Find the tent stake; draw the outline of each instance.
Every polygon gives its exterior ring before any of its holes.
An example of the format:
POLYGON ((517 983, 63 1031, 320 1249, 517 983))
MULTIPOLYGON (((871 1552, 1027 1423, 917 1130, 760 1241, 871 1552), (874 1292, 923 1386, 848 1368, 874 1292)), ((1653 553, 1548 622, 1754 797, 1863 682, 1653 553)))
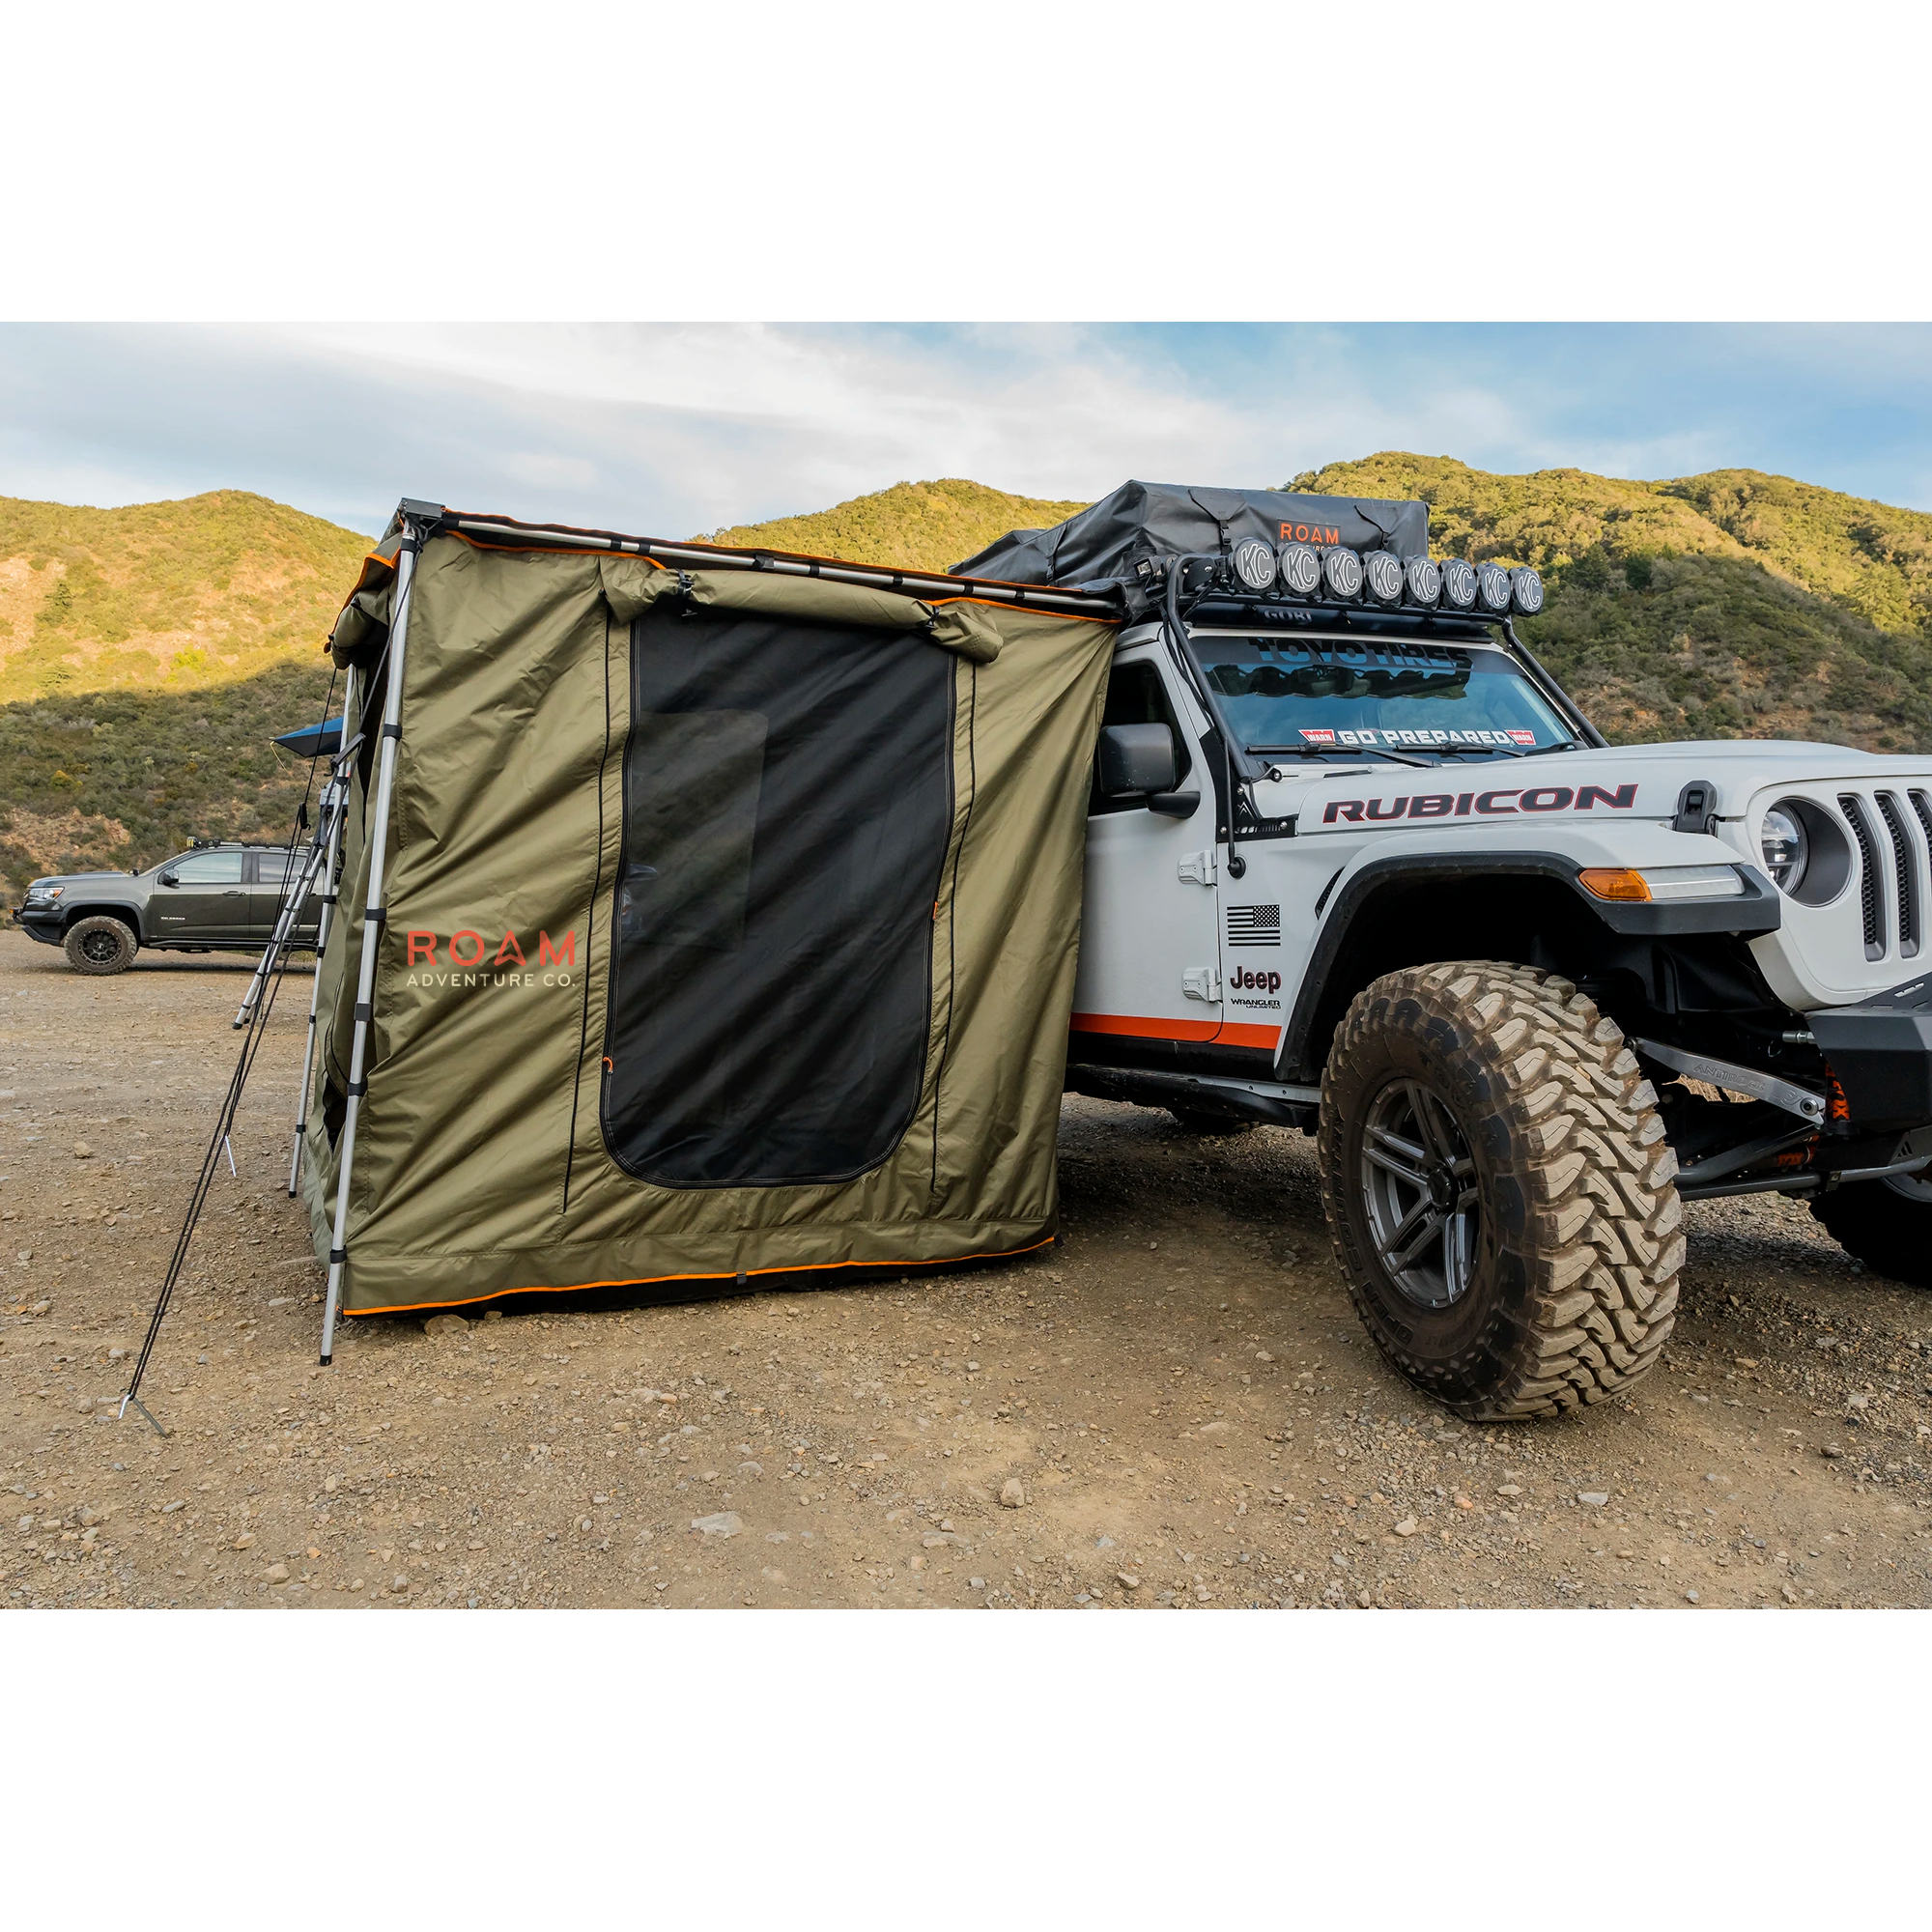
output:
MULTIPOLYGON (((327 849, 322 874, 323 888, 302 1073, 297 1098, 288 1186, 289 1198, 297 1198, 302 1154, 302 1139, 309 1104, 316 1039, 321 973, 338 894, 336 872, 348 798, 348 753, 340 753, 319 810, 328 812, 330 790, 335 794, 333 815, 328 824, 327 849)), ((356 675, 352 668, 345 680, 344 719, 345 724, 356 702, 356 675)))
POLYGON ((383 901, 388 828, 399 742, 410 605, 417 555, 422 546, 422 520, 405 504, 388 645, 389 660, 379 757, 377 789, 370 825, 370 872, 358 957, 357 982, 345 1113, 338 1152, 338 1180, 333 1216, 320 1356, 323 1367, 331 1364, 333 1336, 346 1260, 346 1229, 360 1103, 366 1089, 366 1051, 371 1024, 375 971, 387 911, 383 901))

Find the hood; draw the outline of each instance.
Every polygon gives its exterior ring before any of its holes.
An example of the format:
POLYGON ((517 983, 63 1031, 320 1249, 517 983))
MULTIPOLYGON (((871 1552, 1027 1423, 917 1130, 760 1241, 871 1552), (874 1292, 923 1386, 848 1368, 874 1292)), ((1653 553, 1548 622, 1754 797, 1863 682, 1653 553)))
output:
POLYGON ((1902 790, 1932 788, 1932 757, 1880 756, 1842 747, 1776 741, 1691 741, 1625 747, 1588 748, 1519 757, 1448 758, 1429 768, 1385 762, 1376 757, 1293 765, 1256 787, 1257 809, 1264 818, 1298 814, 1303 835, 1409 818, 1443 830, 1452 824, 1533 817, 1599 823, 1673 820, 1687 785, 1708 788, 1702 810, 1724 822, 1751 818, 1784 789, 1897 786, 1902 790))
POLYGON ((92 883, 122 883, 138 874, 118 870, 102 869, 67 874, 48 875, 31 880, 26 889, 29 893, 37 889, 58 886, 65 887, 92 883))

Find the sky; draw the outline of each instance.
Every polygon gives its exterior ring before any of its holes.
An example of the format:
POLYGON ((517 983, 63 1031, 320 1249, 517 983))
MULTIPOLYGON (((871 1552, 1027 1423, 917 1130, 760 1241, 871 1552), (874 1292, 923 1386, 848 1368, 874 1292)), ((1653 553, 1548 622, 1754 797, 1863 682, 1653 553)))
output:
POLYGON ((1396 447, 1510 472, 1562 467, 1656 479, 1724 468, 1753 468, 1905 506, 1932 510, 1932 326, 1910 324, 0 324, 0 495, 112 506, 228 488, 250 490, 364 531, 378 531, 403 495, 482 511, 673 537, 815 509, 904 480, 960 476, 1029 496, 1089 499, 1128 479, 1266 487, 1329 462, 1396 447))

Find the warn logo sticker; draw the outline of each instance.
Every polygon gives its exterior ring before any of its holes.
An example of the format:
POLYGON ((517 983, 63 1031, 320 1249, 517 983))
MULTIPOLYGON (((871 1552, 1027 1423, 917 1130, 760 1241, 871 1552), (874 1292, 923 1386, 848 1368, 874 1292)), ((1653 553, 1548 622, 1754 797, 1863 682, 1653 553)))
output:
POLYGON ((1331 800, 1325 805, 1322 824, 1429 819, 1467 815, 1490 815, 1592 810, 1600 806, 1612 810, 1631 810, 1634 805, 1638 784, 1632 781, 1612 788, 1591 783, 1575 789, 1567 786, 1513 787, 1457 794, 1406 795, 1384 803, 1379 799, 1331 800))

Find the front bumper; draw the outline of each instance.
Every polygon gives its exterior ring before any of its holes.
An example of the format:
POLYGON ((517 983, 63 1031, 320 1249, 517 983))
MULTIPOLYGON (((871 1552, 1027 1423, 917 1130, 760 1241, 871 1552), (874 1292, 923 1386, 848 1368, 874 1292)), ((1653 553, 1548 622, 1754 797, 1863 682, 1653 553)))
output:
POLYGON ((50 906, 45 908, 30 907, 23 904, 14 907, 14 922, 40 942, 59 946, 62 936, 62 921, 58 907, 50 906))
POLYGON ((1860 1128, 1918 1125, 1932 1121, 1932 978, 1921 978, 1851 1007, 1815 1010, 1805 1016, 1815 1040, 1843 1092, 1849 1117, 1860 1128))

